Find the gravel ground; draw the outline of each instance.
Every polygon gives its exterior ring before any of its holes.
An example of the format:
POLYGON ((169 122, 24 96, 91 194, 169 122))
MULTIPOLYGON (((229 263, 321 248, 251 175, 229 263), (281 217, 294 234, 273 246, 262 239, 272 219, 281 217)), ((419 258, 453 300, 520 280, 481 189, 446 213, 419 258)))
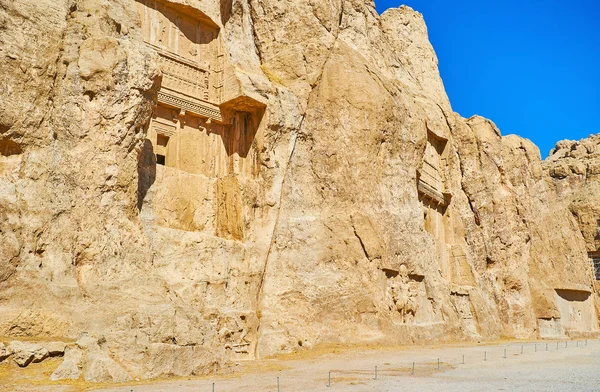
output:
POLYGON ((277 392, 277 377, 280 377, 280 392, 326 391, 330 392, 399 391, 539 391, 600 391, 600 341, 590 339, 587 345, 582 341, 557 342, 548 342, 548 351, 545 342, 534 342, 458 347, 427 347, 421 348, 351 351, 320 355, 314 358, 268 360, 240 365, 237 373, 230 377, 199 380, 183 380, 96 390, 104 392, 164 392, 169 391, 186 392, 211 391, 215 382, 215 392, 248 392, 252 391, 277 392), (331 371, 331 387, 327 387, 329 371, 331 371), (415 362, 415 374, 412 376, 412 362, 415 362), (377 366, 377 379, 375 379, 375 366, 377 366), (438 371, 438 357, 440 362, 438 371))

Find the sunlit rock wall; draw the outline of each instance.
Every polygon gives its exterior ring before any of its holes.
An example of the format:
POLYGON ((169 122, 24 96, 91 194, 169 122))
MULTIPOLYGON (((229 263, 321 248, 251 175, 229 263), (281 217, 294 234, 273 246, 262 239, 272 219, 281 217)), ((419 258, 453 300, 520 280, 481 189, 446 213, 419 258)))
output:
POLYGON ((403 344, 484 339, 587 336, 598 332, 596 293, 588 252, 595 252, 589 223, 596 219, 590 203, 564 202, 565 182, 582 182, 579 156, 548 170, 534 144, 515 136, 502 137, 493 122, 476 116, 466 120, 451 111, 422 16, 406 6, 378 15, 371 1, 179 0, 68 0, 60 1, 0 0, 0 155, 0 335, 7 339, 59 339, 68 343, 63 367, 51 377, 107 381, 207 373, 226 368, 229 362, 307 349, 320 344, 403 344))

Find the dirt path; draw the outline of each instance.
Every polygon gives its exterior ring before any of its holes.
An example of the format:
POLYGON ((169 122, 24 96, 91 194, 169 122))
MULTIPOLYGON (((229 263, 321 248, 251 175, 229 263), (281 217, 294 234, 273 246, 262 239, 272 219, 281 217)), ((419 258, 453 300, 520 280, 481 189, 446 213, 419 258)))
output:
POLYGON ((329 391, 360 392, 369 391, 455 391, 459 392, 503 390, 510 391, 600 391, 600 341, 589 340, 587 345, 582 341, 564 341, 558 342, 516 342, 470 346, 421 347, 378 349, 325 350, 330 352, 303 353, 295 356, 240 364, 233 375, 208 379, 189 379, 110 387, 69 386, 53 384, 42 387, 30 384, 29 388, 12 390, 23 390, 64 391, 89 390, 100 392, 195 392, 202 391, 211 392, 215 382, 215 392, 277 392, 277 380, 279 376, 280 392, 329 391), (329 382, 329 372, 331 372, 331 387, 327 386, 329 382), (414 376, 411 371, 415 361, 414 376), (377 380, 374 372, 377 365, 377 380))

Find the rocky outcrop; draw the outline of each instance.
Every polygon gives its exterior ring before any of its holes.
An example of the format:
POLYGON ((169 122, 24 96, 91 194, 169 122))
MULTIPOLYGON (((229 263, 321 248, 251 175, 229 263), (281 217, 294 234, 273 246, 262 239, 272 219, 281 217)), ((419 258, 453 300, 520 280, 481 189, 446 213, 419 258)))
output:
POLYGON ((81 376, 81 366, 83 354, 82 350, 78 347, 70 346, 66 348, 64 355, 64 359, 60 366, 51 374, 50 379, 51 381, 66 380, 78 380, 81 376))
POLYGON ((600 211, 600 135, 594 135, 580 141, 562 141, 558 143, 544 163, 544 167, 547 171, 558 194, 568 205, 576 219, 586 242, 587 249, 590 253, 597 252, 600 247, 599 229, 600 211))
POLYGON ((596 313, 600 315, 600 300, 597 294, 600 290, 600 135, 592 135, 588 138, 578 141, 562 141, 558 143, 544 162, 544 168, 549 175, 549 181, 560 201, 562 206, 571 212, 583 237, 592 266, 591 270, 593 274, 594 288, 596 295, 596 313))
POLYGON ((32 343, 27 343, 16 341, 14 341, 9 344, 8 349, 12 354, 12 360, 16 363, 21 367, 25 367, 31 363, 35 363, 43 361, 44 359, 48 357, 48 352, 45 348, 38 344, 32 343))
POLYGON ((1 362, 9 358, 20 367, 25 367, 32 363, 38 363, 50 357, 63 356, 67 344, 60 342, 52 342, 34 343, 17 341, 13 341, 6 345, 0 342, 0 362, 1 362))
MULTIPOLYGON (((63 364, 51 375, 52 380, 123 381, 135 378, 198 375, 226 369, 231 360, 243 360, 307 349, 320 344, 405 344, 476 339, 552 337, 597 333, 598 321, 588 257, 591 232, 585 227, 593 215, 564 202, 565 186, 595 171, 581 156, 567 159, 562 147, 543 164, 536 146, 516 136, 503 137, 491 121, 478 117, 464 119, 451 111, 422 16, 406 6, 377 15, 372 1, 180 0, 64 0, 58 1, 0 0, 0 145, 0 336, 46 340, 61 336, 79 342, 66 348, 63 364)), ((581 155, 587 147, 570 149, 581 155)))

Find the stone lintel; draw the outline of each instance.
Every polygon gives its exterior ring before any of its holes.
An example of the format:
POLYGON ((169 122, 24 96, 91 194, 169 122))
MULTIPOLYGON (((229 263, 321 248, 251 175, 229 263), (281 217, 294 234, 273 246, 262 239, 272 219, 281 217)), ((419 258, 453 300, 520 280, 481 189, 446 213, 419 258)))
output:
POLYGON ((177 92, 168 90, 163 88, 158 94, 158 102, 159 102, 169 107, 181 109, 185 110, 189 114, 196 115, 196 116, 222 122, 223 120, 219 107, 210 103, 193 98, 177 92))
POLYGON ((435 203, 445 207, 449 205, 453 196, 448 192, 442 192, 435 189, 423 181, 419 180, 418 185, 418 192, 423 196, 427 197, 435 203))
POLYGON ((247 95, 240 95, 223 103, 218 106, 224 110, 239 112, 256 112, 262 110, 266 108, 266 103, 260 101, 247 95))
POLYGON ((452 295, 459 295, 466 296, 470 295, 470 290, 473 288, 468 286, 463 286, 455 284, 451 284, 451 290, 450 290, 452 295))

